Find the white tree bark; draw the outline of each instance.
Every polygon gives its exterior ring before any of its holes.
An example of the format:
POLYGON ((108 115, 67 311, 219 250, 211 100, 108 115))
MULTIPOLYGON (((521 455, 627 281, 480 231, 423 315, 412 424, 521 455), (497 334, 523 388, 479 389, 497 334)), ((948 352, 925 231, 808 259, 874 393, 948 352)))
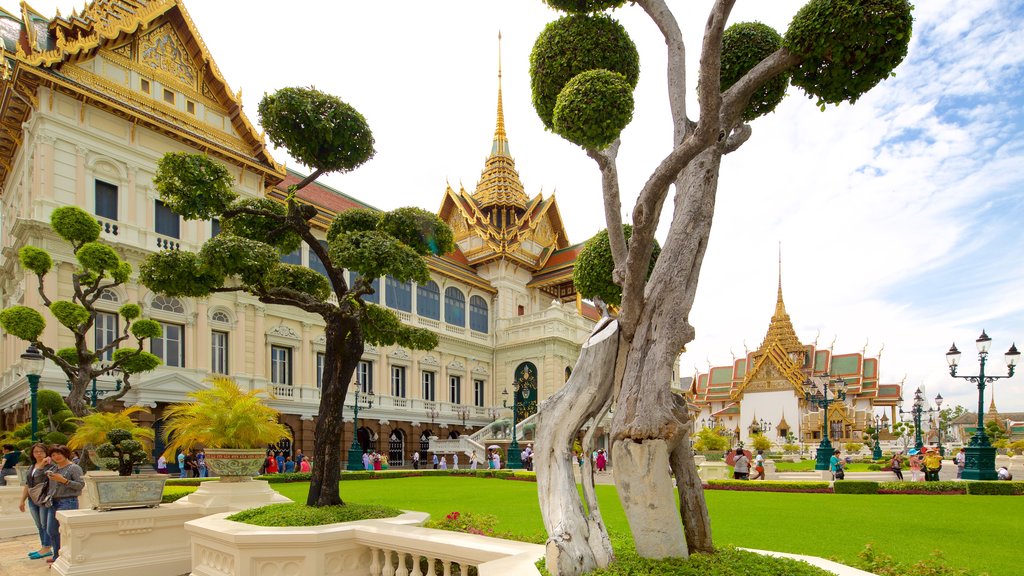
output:
POLYGON ((546 559, 548 571, 557 576, 575 576, 609 564, 614 559, 610 541, 593 494, 592 478, 587 501, 589 513, 585 512, 576 487, 574 472, 577 466, 571 447, 578 431, 588 420, 599 418, 607 404, 612 392, 619 341, 618 321, 603 319, 595 328, 589 339, 584 344, 577 364, 565 386, 542 403, 538 411, 534 458, 541 512, 548 535, 546 559))

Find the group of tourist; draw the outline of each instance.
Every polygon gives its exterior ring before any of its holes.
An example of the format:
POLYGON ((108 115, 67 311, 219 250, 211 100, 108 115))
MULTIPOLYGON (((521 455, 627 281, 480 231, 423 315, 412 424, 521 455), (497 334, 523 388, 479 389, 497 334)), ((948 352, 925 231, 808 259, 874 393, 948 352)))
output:
POLYGON ((290 455, 283 451, 279 450, 268 450, 267 455, 261 470, 261 474, 292 473, 297 472, 311 472, 312 463, 303 453, 301 449, 296 449, 294 456, 290 455))
POLYGON ((84 487, 83 471, 78 464, 72 461, 73 454, 66 446, 60 445, 49 446, 43 443, 35 443, 29 450, 29 468, 18 508, 23 512, 28 509, 37 529, 41 546, 39 550, 28 553, 30 559, 45 559, 49 563, 54 562, 58 557, 61 545, 59 523, 55 514, 62 510, 78 509, 78 499, 84 487))
POLYGON ((765 460, 763 450, 758 450, 752 460, 742 448, 737 448, 733 459, 734 479, 741 480, 765 480, 765 469, 764 464, 765 460), (752 467, 757 474, 751 478, 750 472, 752 467))

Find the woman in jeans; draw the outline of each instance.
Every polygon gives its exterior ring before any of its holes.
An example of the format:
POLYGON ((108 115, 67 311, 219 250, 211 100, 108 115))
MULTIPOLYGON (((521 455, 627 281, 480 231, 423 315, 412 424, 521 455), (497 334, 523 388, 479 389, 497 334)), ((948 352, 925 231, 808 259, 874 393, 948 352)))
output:
POLYGON ((66 446, 56 445, 49 448, 48 453, 55 468, 47 472, 49 482, 47 493, 52 495, 52 507, 45 509, 45 523, 53 551, 53 556, 47 559, 48 564, 57 561, 61 544, 60 539, 59 524, 55 514, 59 511, 78 509, 78 498, 84 486, 82 469, 71 461, 71 452, 66 446))
POLYGON ((51 556, 52 552, 49 535, 46 529, 45 518, 46 509, 39 506, 29 498, 29 491, 31 487, 47 483, 47 472, 54 469, 47 454, 47 445, 42 443, 37 443, 31 446, 29 459, 31 467, 26 480, 19 505, 19 509, 24 512, 26 508, 26 501, 31 516, 37 528, 41 546, 39 550, 31 552, 27 555, 33 559, 37 559, 51 556))

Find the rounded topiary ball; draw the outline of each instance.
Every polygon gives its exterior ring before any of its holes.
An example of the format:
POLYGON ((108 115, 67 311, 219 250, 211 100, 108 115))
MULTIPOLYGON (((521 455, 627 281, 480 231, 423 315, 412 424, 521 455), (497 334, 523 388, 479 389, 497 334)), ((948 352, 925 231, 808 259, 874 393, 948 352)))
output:
POLYGON ((589 149, 603 149, 616 140, 621 132, 631 122, 634 105, 632 87, 622 75, 608 70, 599 69, 581 73, 569 81, 558 96, 554 112, 554 131, 568 140, 589 149))
MULTIPOLYGON (((724 31, 722 39, 721 71, 720 78, 721 88, 723 92, 732 86, 755 66, 782 46, 782 36, 768 25, 758 22, 744 22, 732 25, 724 31)), ((767 82, 752 95, 742 117, 744 121, 750 121, 775 109, 785 96, 789 78, 788 73, 779 75, 767 82)))
POLYGON ((554 129, 553 116, 558 95, 569 81, 580 73, 597 69, 605 69, 623 75, 630 86, 635 88, 639 75, 639 56, 635 45, 624 28, 616 20, 604 15, 570 15, 548 24, 539 36, 531 52, 530 65, 532 100, 539 117, 548 129, 554 129))
MULTIPOLYGON (((597 297, 606 303, 616 306, 621 305, 622 289, 612 280, 614 266, 607 229, 599 232, 587 242, 577 258, 574 268, 573 282, 576 289, 585 299, 597 297)), ((647 274, 648 278, 653 270, 661 250, 659 245, 655 239, 647 274)), ((631 225, 623 224, 623 233, 628 247, 633 229, 631 225)))
POLYGON ((626 0, 545 0, 546 4, 555 9, 570 13, 593 13, 603 11, 612 8, 618 8, 625 4, 626 0))
POLYGON ((823 106, 828 103, 853 102, 892 73, 905 57, 912 32, 912 5, 906 0, 810 0, 794 17, 785 35, 784 46, 805 59, 793 72, 792 83, 818 99, 818 105, 823 106))

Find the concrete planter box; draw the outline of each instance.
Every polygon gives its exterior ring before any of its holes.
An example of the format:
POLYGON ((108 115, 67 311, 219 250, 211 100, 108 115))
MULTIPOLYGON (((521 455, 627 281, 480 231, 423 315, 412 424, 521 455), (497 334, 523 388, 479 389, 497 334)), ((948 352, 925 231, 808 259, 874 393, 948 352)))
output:
POLYGON ((153 474, 127 476, 87 476, 86 487, 93 508, 100 511, 126 508, 154 507, 160 504, 167 475, 153 474))
POLYGON ((261 448, 253 449, 235 449, 209 448, 204 451, 207 465, 222 482, 237 482, 246 481, 259 474, 260 469, 266 456, 265 450, 261 448))

